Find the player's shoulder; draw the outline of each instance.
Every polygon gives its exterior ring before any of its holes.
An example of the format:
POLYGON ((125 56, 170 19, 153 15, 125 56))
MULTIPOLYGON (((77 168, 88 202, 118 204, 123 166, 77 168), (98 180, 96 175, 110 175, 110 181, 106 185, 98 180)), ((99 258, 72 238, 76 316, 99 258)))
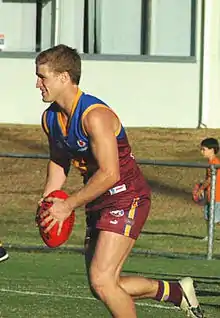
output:
POLYGON ((83 117, 84 121, 86 119, 87 121, 92 123, 95 125, 99 123, 99 122, 103 124, 113 121, 120 121, 118 117, 115 113, 111 108, 101 104, 97 104, 90 108, 85 112, 85 114, 83 117))
POLYGON ((95 121, 93 120, 98 121, 104 119, 107 115, 107 117, 113 115, 111 114, 113 111, 104 101, 97 97, 89 94, 86 94, 84 93, 83 101, 81 109, 82 115, 82 121, 86 120, 95 121), (108 111, 111 110, 111 112, 108 111), (107 109, 107 113, 106 111, 107 109))

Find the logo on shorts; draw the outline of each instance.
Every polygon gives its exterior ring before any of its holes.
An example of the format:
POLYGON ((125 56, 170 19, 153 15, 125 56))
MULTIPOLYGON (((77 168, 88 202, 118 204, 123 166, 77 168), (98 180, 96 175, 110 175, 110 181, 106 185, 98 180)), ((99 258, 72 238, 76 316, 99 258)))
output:
POLYGON ((118 221, 116 220, 111 220, 110 223, 114 225, 118 224, 118 221))
POLYGON ((124 210, 116 210, 108 212, 113 216, 116 217, 122 217, 124 214, 124 210))

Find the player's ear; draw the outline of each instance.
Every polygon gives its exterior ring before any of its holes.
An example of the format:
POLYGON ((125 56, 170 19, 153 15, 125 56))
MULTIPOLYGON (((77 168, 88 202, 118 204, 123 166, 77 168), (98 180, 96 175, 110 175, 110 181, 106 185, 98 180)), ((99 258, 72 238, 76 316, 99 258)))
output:
POLYGON ((66 83, 70 81, 70 77, 68 72, 66 70, 64 73, 63 71, 60 75, 60 76, 62 83, 66 83))

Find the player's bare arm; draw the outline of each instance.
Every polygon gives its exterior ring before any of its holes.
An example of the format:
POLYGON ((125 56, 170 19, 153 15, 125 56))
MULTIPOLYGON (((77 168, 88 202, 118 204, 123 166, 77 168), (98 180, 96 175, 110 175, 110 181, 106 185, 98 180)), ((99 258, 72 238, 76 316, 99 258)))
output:
POLYGON ((120 125, 118 118, 109 110, 101 108, 97 108, 88 113, 88 114, 85 118, 83 123, 85 130, 89 137, 92 151, 98 165, 98 169, 95 174, 91 177, 86 185, 78 192, 72 195, 66 200, 72 210, 80 206, 84 205, 98 197, 114 185, 120 179, 119 164, 117 142, 115 134, 120 125))
MULTIPOLYGON (((45 198, 53 191, 61 189, 66 180, 69 170, 70 166, 70 162, 68 159, 61 157, 59 151, 54 148, 52 144, 49 139, 50 153, 50 159, 48 163, 47 170, 47 174, 45 186, 43 194, 41 200, 37 203, 40 205, 45 198)), ((56 221, 56 219, 52 219, 54 218, 49 214, 49 210, 44 214, 49 216, 45 218, 45 220, 41 224, 43 227, 46 223, 47 222, 53 220, 49 226, 45 232, 48 232, 54 225, 56 221)), ((52 201, 54 202, 57 201, 56 203, 58 210, 61 205, 61 209, 62 211, 63 203, 63 199, 58 199, 54 198, 52 201)), ((60 232, 62 227, 63 222, 60 222, 59 229, 58 231, 60 232)), ((67 215, 69 211, 67 208, 67 215)))
POLYGON ((111 111, 99 108, 101 109, 95 109, 88 113, 84 120, 83 124, 86 132, 89 135, 93 154, 97 161, 98 168, 95 174, 91 177, 86 185, 77 192, 71 195, 69 198, 62 202, 58 202, 57 200, 51 199, 54 203, 52 207, 47 211, 51 214, 45 219, 45 223, 53 219, 60 221, 60 222, 64 220, 70 215, 71 211, 90 202, 105 192, 115 184, 120 178, 118 154, 117 141, 115 136, 115 132, 119 127, 120 124, 117 118, 111 111))
POLYGON ((64 184, 68 174, 70 166, 70 161, 67 159, 62 157, 57 149, 54 148, 50 140, 49 139, 50 153, 50 159, 48 163, 46 181, 43 193, 43 198, 53 191, 61 189, 63 185, 64 184))
POLYGON ((55 190, 57 190, 61 189, 66 179, 66 174, 65 176, 64 170, 61 166, 51 160, 50 160, 47 167, 47 173, 46 182, 43 194, 43 198, 47 196, 50 193, 55 190))

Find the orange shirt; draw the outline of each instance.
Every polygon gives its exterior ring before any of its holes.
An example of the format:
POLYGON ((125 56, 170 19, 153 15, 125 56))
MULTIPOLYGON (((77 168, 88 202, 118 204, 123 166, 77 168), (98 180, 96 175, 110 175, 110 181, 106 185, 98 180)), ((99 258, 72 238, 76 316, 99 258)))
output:
MULTIPOLYGON (((217 168, 216 183, 216 195, 215 200, 216 202, 220 202, 220 167, 218 170, 217 168)), ((213 158, 215 159, 209 160, 209 164, 220 164, 220 159, 217 157, 213 158)), ((207 189, 206 187, 207 195, 207 199, 209 203, 210 201, 211 185, 208 185, 207 189)), ((206 174, 206 181, 207 179, 211 180, 211 170, 212 169, 208 168, 206 174)))

